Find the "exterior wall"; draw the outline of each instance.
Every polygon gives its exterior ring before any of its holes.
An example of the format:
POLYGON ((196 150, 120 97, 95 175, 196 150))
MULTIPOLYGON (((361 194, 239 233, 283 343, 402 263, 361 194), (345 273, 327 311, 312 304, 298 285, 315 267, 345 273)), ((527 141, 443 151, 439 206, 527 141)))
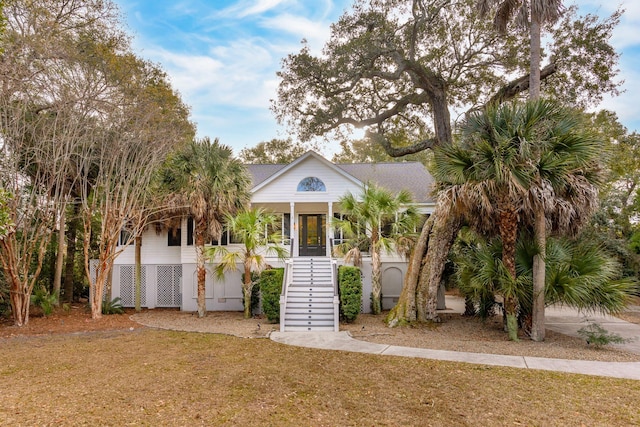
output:
POLYGON ((331 201, 335 202, 348 191, 357 192, 361 189, 361 184, 339 173, 334 169, 314 157, 308 157, 298 164, 294 166, 282 176, 278 177, 256 191, 252 195, 252 203, 271 203, 278 202, 311 203, 315 202, 324 203, 326 208, 326 202, 331 201), (322 180, 326 187, 327 192, 297 192, 297 186, 301 180, 309 176, 314 176, 322 180))
MULTIPOLYGON (((315 156, 308 156, 293 164, 280 175, 258 188, 252 195, 252 203, 254 207, 260 206, 276 213, 292 214, 290 227, 294 248, 294 257, 298 249, 298 214, 325 214, 329 224, 333 213, 338 212, 337 200, 348 191, 359 193, 362 183, 315 156), (316 177, 322 180, 326 188, 325 192, 297 192, 297 186, 305 177, 316 177)), ((166 291, 168 283, 172 285, 179 281, 178 301, 172 306, 178 306, 184 311, 197 311, 196 253, 194 245, 187 245, 187 219, 183 218, 181 228, 181 247, 168 247, 168 230, 157 233, 152 226, 142 236, 142 262, 144 270, 145 292, 143 303, 146 307, 166 306, 166 297, 160 294, 166 291), (167 274, 172 275, 171 280, 167 279, 167 274)), ((224 280, 216 279, 213 272, 214 265, 207 264, 206 295, 207 311, 239 311, 243 310, 241 280, 241 272, 229 272, 224 280)), ((406 262, 395 255, 383 254, 382 281, 383 309, 391 309, 399 296, 407 266, 406 262)), ((112 292, 114 297, 122 295, 130 298, 131 269, 134 263, 134 246, 130 245, 116 258, 114 271, 112 292), (120 288, 125 282, 129 288, 120 288)), ((363 262, 363 297, 362 308, 364 313, 370 313, 371 275, 370 257, 364 257, 363 262)), ((269 258, 267 262, 274 267, 282 267, 283 263, 274 258, 269 258)), ((240 245, 228 244, 227 250, 239 249, 240 245)), ((433 209, 429 206, 422 206, 423 211, 428 212, 433 209)), ((331 230, 327 230, 327 243, 332 235, 331 230)))
MULTIPOLYGON (((382 275, 382 306, 383 310, 389 310, 396 304, 402 288, 404 279, 407 269, 407 263, 402 261, 391 262, 387 260, 382 263, 381 271, 382 275)), ((361 313, 371 313, 372 272, 371 257, 363 257, 361 270, 363 277, 363 287, 361 313)))
MULTIPOLYGON (((208 264, 205 284, 206 306, 208 311, 243 311, 242 274, 242 265, 238 263, 238 271, 227 272, 224 279, 217 279, 213 271, 216 265, 208 264)), ((183 264, 182 304, 181 311, 197 311, 197 285, 196 264, 183 264)), ((274 267, 282 267, 285 265, 280 260, 268 258, 267 263, 274 267)))
MULTIPOLYGON (((181 246, 168 246, 168 230, 163 230, 159 233, 156 232, 154 227, 149 227, 144 232, 142 236, 142 243, 141 252, 142 264, 179 264, 181 261, 181 246)), ((114 264, 135 264, 135 245, 131 244, 124 249, 115 260, 114 264)), ((182 232, 181 236, 183 240, 183 246, 186 245, 186 232, 182 232)), ((186 230, 186 219, 181 229, 186 230)))

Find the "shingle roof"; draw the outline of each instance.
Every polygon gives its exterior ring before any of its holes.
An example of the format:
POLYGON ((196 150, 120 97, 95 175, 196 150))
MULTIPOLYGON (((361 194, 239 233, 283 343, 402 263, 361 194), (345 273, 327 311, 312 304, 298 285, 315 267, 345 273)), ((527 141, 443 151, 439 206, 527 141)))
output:
MULTIPOLYGON (((433 202, 430 193, 433 183, 433 179, 424 166, 418 162, 390 162, 388 163, 335 164, 335 166, 363 182, 370 181, 393 192, 397 192, 404 189, 410 192, 417 203, 428 203, 433 202)), ((284 164, 271 164, 259 165, 254 164, 246 166, 252 178, 252 187, 257 186, 288 165, 284 164)))
POLYGON ((388 162, 390 163, 356 164, 337 164, 336 166, 363 182, 371 181, 384 188, 392 192, 396 193, 403 189, 408 191, 412 194, 415 201, 419 203, 434 202, 430 195, 433 184, 433 178, 422 164, 418 162, 388 162))

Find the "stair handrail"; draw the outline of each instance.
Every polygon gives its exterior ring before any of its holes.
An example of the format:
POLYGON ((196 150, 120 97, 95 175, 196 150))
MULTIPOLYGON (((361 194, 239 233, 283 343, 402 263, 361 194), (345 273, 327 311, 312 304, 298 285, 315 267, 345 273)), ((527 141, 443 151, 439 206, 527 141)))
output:
POLYGON ((334 310, 334 332, 339 332, 339 294, 337 274, 337 259, 331 257, 331 278, 334 289, 334 296, 333 300, 334 310))
POLYGON ((283 278, 283 284, 281 293, 280 298, 280 332, 285 332, 285 324, 286 304, 289 285, 292 283, 293 277, 293 260, 294 259, 290 258, 285 261, 285 270, 283 278))

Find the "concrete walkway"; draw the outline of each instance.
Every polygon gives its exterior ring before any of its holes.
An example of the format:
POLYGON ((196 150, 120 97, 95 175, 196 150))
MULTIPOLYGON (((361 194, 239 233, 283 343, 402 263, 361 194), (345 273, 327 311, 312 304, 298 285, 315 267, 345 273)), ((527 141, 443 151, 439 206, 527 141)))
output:
MULTIPOLYGON (((640 362, 606 362, 575 360, 555 359, 535 357, 501 355, 424 349, 373 343, 353 339, 348 332, 272 332, 270 338, 274 341, 289 345, 330 350, 337 350, 395 356, 411 357, 478 364, 553 371, 640 380, 640 362)), ((577 330, 586 325, 585 316, 575 310, 564 307, 552 307, 546 310, 546 328, 557 332, 578 337, 577 330)), ((640 354, 640 326, 609 316, 587 315, 586 319, 596 322, 610 333, 615 333, 632 341, 615 347, 640 354)), ((447 311, 460 311, 460 301, 447 297, 447 311)))

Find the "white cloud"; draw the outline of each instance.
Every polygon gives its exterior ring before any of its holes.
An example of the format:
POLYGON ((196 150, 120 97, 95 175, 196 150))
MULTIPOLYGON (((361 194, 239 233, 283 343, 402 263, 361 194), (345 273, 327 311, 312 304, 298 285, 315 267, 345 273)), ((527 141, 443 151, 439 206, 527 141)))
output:
POLYGON ((259 15, 279 7, 284 4, 291 3, 291 0, 241 0, 236 3, 229 6, 214 13, 214 17, 224 17, 234 19, 240 19, 255 15, 259 15))
POLYGON ((260 26, 267 29, 281 31, 296 36, 298 40, 305 39, 309 42, 310 46, 314 49, 320 49, 324 43, 328 40, 330 32, 328 22, 317 21, 301 16, 286 13, 269 18, 265 18, 260 21, 260 26))

